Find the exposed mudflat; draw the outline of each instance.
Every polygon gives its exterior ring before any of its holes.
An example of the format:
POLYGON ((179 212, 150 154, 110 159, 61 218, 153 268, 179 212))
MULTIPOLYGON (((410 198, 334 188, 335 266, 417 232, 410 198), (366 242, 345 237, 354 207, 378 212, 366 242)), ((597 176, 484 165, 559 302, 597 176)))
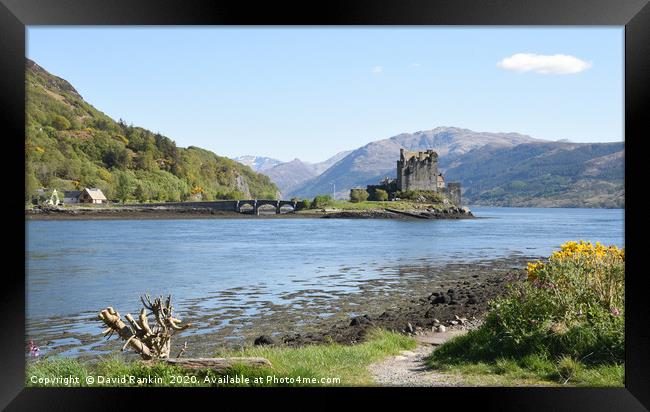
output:
MULTIPOLYGON (((457 317, 465 318, 470 322, 478 321, 488 308, 489 301, 505 293, 508 284, 522 279, 524 275, 523 267, 528 260, 523 258, 513 258, 479 262, 471 264, 450 264, 439 268, 425 267, 411 267, 402 285, 378 292, 370 284, 360 297, 341 299, 339 303, 344 310, 355 303, 357 315, 352 317, 340 317, 339 321, 328 328, 302 333, 291 334, 282 336, 282 342, 289 345, 301 345, 307 343, 332 341, 347 344, 362 341, 366 332, 374 326, 398 332, 414 334, 419 331, 430 330, 435 324, 455 321, 457 317)), ((379 283, 382 281, 369 281, 369 283, 379 283)))
MULTIPOLYGON (((342 291, 326 291, 313 286, 283 295, 278 302, 261 300, 254 289, 244 288, 224 290, 217 295, 182 304, 187 308, 178 315, 186 322, 192 322, 194 326, 173 338, 173 347, 181 347, 186 340, 189 346, 184 355, 189 357, 212 356, 221 349, 252 345, 256 339, 263 335, 274 345, 298 346, 315 343, 336 342, 348 345, 363 340, 367 331, 375 327, 413 334, 431 329, 437 321, 446 322, 462 317, 472 322, 486 311, 490 300, 506 292, 506 285, 521 277, 526 263, 532 257, 516 257, 436 266, 422 265, 401 266, 398 272, 382 278, 353 281, 357 289, 356 293, 344 289, 351 280, 346 278, 344 273, 332 273, 324 276, 341 281, 342 291), (242 304, 227 305, 228 298, 234 299, 249 296, 242 304), (198 309, 216 299, 213 310, 198 309)), ((70 327, 70 319, 64 317, 47 319, 47 324, 32 323, 29 328, 35 330, 51 330, 46 336, 27 336, 42 345, 43 354, 68 356, 92 359, 100 355, 119 353, 122 344, 115 340, 105 341, 101 336, 102 325, 93 315, 88 314, 77 317, 73 321, 97 326, 97 334, 77 331, 70 327)))

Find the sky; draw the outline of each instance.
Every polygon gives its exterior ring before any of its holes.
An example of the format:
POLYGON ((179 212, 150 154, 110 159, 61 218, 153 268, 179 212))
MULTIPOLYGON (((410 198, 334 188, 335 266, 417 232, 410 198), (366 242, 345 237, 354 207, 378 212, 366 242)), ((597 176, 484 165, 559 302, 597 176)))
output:
POLYGON ((27 30, 27 56, 53 74, 68 80, 87 101, 108 115, 171 137, 180 147, 199 146, 224 156, 257 155, 288 161, 297 158, 310 162, 320 162, 337 153, 402 133, 451 126, 490 132, 518 132, 542 139, 581 142, 607 142, 624 140, 624 27, 348 27, 74 27, 30 26, 27 30))

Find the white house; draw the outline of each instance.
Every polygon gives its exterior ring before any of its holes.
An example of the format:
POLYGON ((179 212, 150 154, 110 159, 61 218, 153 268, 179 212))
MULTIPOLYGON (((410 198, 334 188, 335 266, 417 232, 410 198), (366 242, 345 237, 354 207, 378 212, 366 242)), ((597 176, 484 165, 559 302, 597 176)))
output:
POLYGON ((64 191, 64 204, 88 203, 93 204, 99 204, 106 203, 107 199, 101 190, 97 188, 85 188, 81 191, 64 191))
POLYGON ((101 190, 97 188, 85 188, 79 196, 79 203, 88 203, 97 204, 106 203, 107 199, 101 190))

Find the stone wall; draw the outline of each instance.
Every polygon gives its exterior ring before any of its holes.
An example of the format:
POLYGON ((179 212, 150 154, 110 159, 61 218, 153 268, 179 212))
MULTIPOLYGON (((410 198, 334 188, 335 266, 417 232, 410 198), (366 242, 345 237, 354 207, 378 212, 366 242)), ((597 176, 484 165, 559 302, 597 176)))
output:
POLYGON ((461 187, 460 183, 448 183, 444 189, 441 189, 441 192, 449 198, 451 202, 458 206, 461 206, 461 187))

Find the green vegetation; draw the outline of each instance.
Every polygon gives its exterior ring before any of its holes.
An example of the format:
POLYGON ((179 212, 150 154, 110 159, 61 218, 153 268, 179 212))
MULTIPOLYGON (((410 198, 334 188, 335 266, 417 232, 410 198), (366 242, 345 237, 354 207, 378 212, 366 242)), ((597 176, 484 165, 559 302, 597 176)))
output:
POLYGON ((307 199, 303 199, 305 200, 302 200, 304 207, 304 209, 310 209, 312 204, 311 200, 307 199))
POLYGON ((319 209, 327 207, 332 205, 334 201, 330 195, 319 195, 315 197, 311 203, 310 207, 313 209, 319 209))
MULTIPOLYGON (((502 357, 487 361, 474 361, 457 359, 453 361, 437 360, 429 362, 437 371, 444 373, 448 379, 461 381, 463 385, 472 386, 559 386, 563 385, 580 386, 616 387, 624 385, 624 366, 620 363, 589 365, 567 357, 555 359, 533 354, 518 359, 511 357, 502 357)), ((465 341, 461 335, 445 345, 462 345, 465 341)))
POLYGON ((408 190, 404 191, 399 191, 395 192, 394 197, 399 199, 414 200, 423 199, 430 203, 440 203, 444 201, 445 197, 443 194, 434 191, 422 190, 408 190))
POLYGON ((196 147, 180 148, 169 138, 145 129, 125 124, 122 120, 116 122, 87 103, 68 82, 50 74, 28 59, 26 74, 26 184, 25 201, 29 201, 40 186, 61 191, 92 187, 99 187, 108 198, 123 201, 180 201, 200 193, 203 200, 249 198, 276 199, 278 190, 268 177, 257 173, 235 161, 196 147))
POLYGON ((371 200, 378 201, 387 201, 389 197, 388 193, 386 190, 380 189, 375 189, 373 195, 373 199, 371 200))
POLYGON ((351 189, 350 192, 350 201, 355 203, 362 202, 367 200, 369 196, 368 192, 364 189, 360 189, 356 188, 358 189, 351 189))
POLYGON ((430 364, 438 369, 464 371, 470 374, 481 375, 498 373, 508 380, 518 375, 565 384, 618 386, 623 385, 624 355, 624 250, 580 241, 566 243, 545 262, 529 263, 527 280, 514 285, 506 297, 495 300, 482 326, 443 345, 434 352, 429 360, 430 364))
MULTIPOLYGON (((400 334, 379 330, 374 330, 369 333, 366 342, 354 345, 327 344, 323 345, 311 345, 297 348, 277 347, 252 347, 241 350, 219 352, 216 356, 261 356, 270 360, 273 368, 252 368, 237 366, 226 373, 230 376, 240 375, 251 379, 251 383, 230 385, 217 382, 205 382, 206 377, 215 380, 220 377, 209 371, 199 371, 194 375, 188 375, 178 368, 162 364, 147 366, 140 362, 125 362, 117 358, 110 358, 93 364, 67 359, 43 359, 28 363, 26 375, 26 386, 44 386, 33 382, 49 377, 69 375, 79 377, 81 386, 88 386, 85 377, 99 375, 115 378, 125 375, 144 379, 150 375, 154 377, 161 377, 163 382, 152 386, 317 386, 332 385, 337 386, 370 385, 372 380, 367 370, 368 365, 390 355, 395 355, 403 350, 412 349, 417 345, 414 339, 400 334), (267 376, 274 376, 278 378, 293 378, 293 382, 267 382, 267 376), (262 376, 264 381, 254 384, 253 379, 262 376), (172 382, 179 375, 185 377, 179 381, 172 382)), ((133 386, 132 384, 115 382, 97 386, 133 386)))

